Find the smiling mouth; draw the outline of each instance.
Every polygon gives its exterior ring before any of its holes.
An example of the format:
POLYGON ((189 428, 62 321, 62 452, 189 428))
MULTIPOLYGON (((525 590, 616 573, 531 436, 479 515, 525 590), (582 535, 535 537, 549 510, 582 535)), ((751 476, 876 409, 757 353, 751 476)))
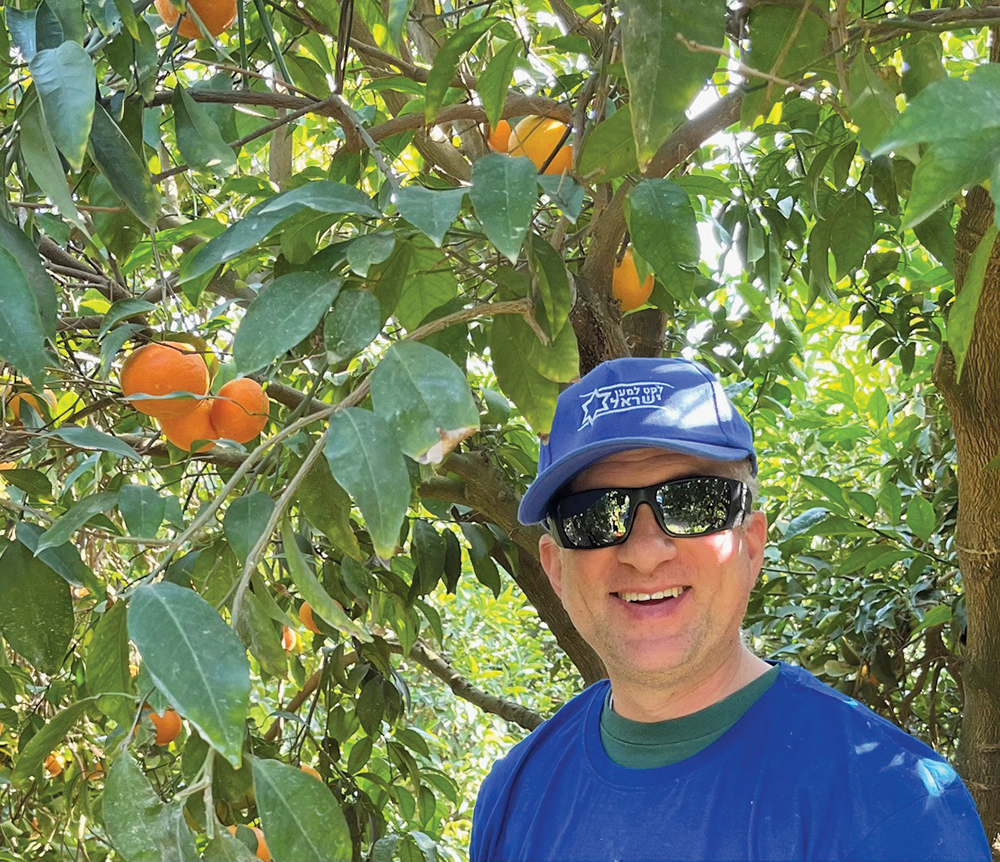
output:
POLYGON ((625 602, 639 604, 651 604, 665 601, 679 597, 689 587, 677 587, 651 593, 639 592, 620 592, 612 593, 612 595, 625 602))

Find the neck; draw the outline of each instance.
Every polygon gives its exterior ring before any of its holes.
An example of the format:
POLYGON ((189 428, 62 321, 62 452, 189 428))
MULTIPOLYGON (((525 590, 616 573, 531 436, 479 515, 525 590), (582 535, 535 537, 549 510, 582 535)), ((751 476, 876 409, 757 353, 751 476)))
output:
POLYGON ((701 675, 695 679, 676 679, 652 686, 646 681, 637 683, 630 679, 616 679, 615 675, 611 675, 613 706, 615 713, 630 720, 647 723, 682 717, 699 711, 719 702, 761 676, 771 667, 743 646, 732 660, 724 663, 706 675, 701 675))

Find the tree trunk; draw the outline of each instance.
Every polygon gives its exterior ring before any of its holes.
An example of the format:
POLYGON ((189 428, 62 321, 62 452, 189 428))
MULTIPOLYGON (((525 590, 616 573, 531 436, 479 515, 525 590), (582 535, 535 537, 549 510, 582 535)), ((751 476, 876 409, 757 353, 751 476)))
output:
MULTIPOLYGON (((968 612, 967 645, 963 663, 965 701, 958 767, 974 798, 991 842, 1000 834, 1000 662, 996 661, 1000 642, 1000 471, 986 467, 1000 450, 1000 242, 993 247, 985 277, 973 335, 960 380, 956 380, 954 358, 947 344, 941 349, 933 377, 949 408, 956 440, 959 504, 956 537, 968 612)), ((966 196, 966 206, 956 232, 955 276, 956 292, 961 291, 972 255, 994 217, 994 207, 986 190, 974 187, 966 196)))

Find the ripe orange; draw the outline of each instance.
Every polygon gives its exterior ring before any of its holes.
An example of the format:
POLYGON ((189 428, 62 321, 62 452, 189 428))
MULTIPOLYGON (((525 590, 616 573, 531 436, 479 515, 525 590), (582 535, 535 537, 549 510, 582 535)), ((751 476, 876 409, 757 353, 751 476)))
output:
POLYGON ((511 133, 512 133, 511 127, 506 120, 499 120, 496 126, 489 129, 487 137, 488 146, 494 151, 500 153, 507 153, 509 149, 511 133))
MULTIPOLYGON (((236 0, 188 0, 187 5, 192 8, 212 36, 217 36, 232 24, 237 12, 236 0)), ((161 18, 168 27, 173 27, 180 14, 180 10, 169 0, 155 0, 155 7, 161 18)), ((178 29, 178 35, 188 39, 202 38, 202 33, 195 21, 189 14, 185 13, 178 29)))
MULTIPOLYGON (((216 431, 212 421, 212 403, 208 400, 197 402, 197 406, 191 414, 173 418, 163 418, 158 421, 166 439, 180 449, 190 452, 194 442, 198 440, 213 441, 220 436, 216 431)), ((206 452, 214 447, 214 442, 206 442, 197 449, 198 452, 206 452)))
MULTIPOLYGON (((257 839, 256 857, 263 862, 271 862, 272 858, 265 841, 262 830, 258 827, 248 825, 247 827, 253 831, 257 839)), ((230 825, 226 828, 235 838, 237 831, 237 825, 230 825)))
POLYGON ((283 649, 289 652, 296 651, 298 644, 298 637, 296 632, 289 626, 283 626, 282 631, 281 641, 283 649))
POLYGON ((316 634, 322 634, 314 620, 311 606, 308 602, 304 602, 299 609, 299 616, 300 620, 306 629, 316 634))
POLYGON ((628 312, 641 306, 648 300, 653 290, 654 280, 652 275, 648 275, 640 287, 637 269, 635 265, 631 248, 627 248, 621 262, 615 265, 612 283, 612 294, 619 301, 622 312, 628 312))
POLYGON ((232 440, 241 444, 247 443, 259 435, 267 423, 269 416, 269 401, 260 384, 251 378, 240 378, 229 382, 222 386, 213 402, 211 412, 211 421, 217 433, 216 437, 232 440))
POLYGON ((308 764, 302 763, 299 768, 304 772, 312 776, 321 781, 323 780, 321 775, 315 768, 308 764))
POLYGON ((178 713, 172 709, 166 709, 162 715, 149 708, 146 713, 146 717, 151 721, 156 730, 156 745, 166 745, 175 740, 180 733, 182 726, 182 722, 178 713))
POLYGON ((528 116, 521 120, 513 129, 510 136, 508 153, 512 156, 527 156, 540 171, 551 154, 555 153, 548 165, 544 170, 543 174, 559 174, 572 167, 573 149, 569 144, 559 145, 567 129, 566 124, 553 119, 536 116, 528 116))
MULTIPOLYGON (((143 346, 134 351, 124 362, 120 377, 122 392, 127 400, 138 394, 161 396, 176 392, 189 392, 203 397, 209 389, 209 372, 204 360, 190 344, 175 342, 155 342, 143 346)), ((201 402, 190 397, 160 400, 135 400, 131 402, 139 412, 161 419, 178 417, 192 413, 201 402)))
MULTIPOLYGON (((45 418, 46 414, 36 395, 28 391, 14 391, 9 387, 5 393, 10 395, 7 405, 7 415, 12 426, 20 425, 22 420, 21 412, 26 404, 41 417, 45 418)), ((45 388, 42 394, 42 399, 52 411, 56 408, 56 397, 52 390, 45 388)))

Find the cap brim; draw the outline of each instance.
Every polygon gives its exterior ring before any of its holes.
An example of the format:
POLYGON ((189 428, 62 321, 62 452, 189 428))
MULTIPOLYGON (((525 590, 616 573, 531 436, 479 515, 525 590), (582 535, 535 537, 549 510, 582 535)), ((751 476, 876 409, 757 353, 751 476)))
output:
POLYGON ((645 448, 654 448, 721 461, 739 461, 753 456, 744 449, 712 445, 686 440, 665 440, 661 437, 633 437, 629 438, 618 438, 613 441, 600 441, 575 451, 549 466, 530 486, 521 500, 518 511, 518 521, 524 525, 537 524, 545 519, 552 497, 578 473, 604 458, 622 451, 645 448))

